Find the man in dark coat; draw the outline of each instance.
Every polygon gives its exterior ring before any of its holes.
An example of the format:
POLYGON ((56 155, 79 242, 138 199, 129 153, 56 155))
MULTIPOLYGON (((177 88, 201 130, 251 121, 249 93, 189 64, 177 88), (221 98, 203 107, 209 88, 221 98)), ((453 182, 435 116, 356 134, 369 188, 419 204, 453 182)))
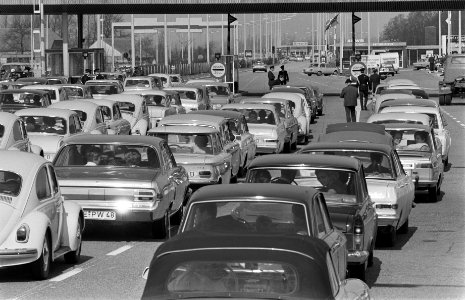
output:
POLYGON ((435 60, 434 56, 430 56, 428 60, 429 62, 430 68, 430 72, 433 72, 435 69, 435 60))
POLYGON ((90 79, 89 75, 91 71, 90 69, 86 69, 85 72, 85 74, 81 77, 81 81, 83 85, 84 84, 89 80, 90 80, 90 79))
POLYGON ((273 72, 274 72, 274 66, 270 66, 268 73, 268 84, 271 91, 273 85, 275 85, 275 76, 273 72))
POLYGON ((358 91, 357 87, 353 84, 352 83, 351 79, 347 79, 345 82, 346 85, 341 92, 340 97, 344 99, 344 105, 346 114, 346 118, 347 122, 356 122, 356 118, 355 107, 357 105, 358 91))
POLYGON ((361 109, 363 110, 367 110, 367 107, 366 107, 368 99, 369 83, 369 78, 365 73, 365 69, 364 68, 360 69, 361 74, 358 77, 359 90, 360 94, 360 101, 361 109))
POLYGON ((286 85, 289 80, 288 72, 284 69, 284 65, 281 65, 281 69, 278 74, 278 78, 281 85, 286 85))
POLYGON ((380 79, 381 80, 379 73, 378 75, 378 70, 375 68, 373 68, 373 73, 370 75, 369 80, 369 87, 373 94, 375 93, 377 87, 380 83, 380 79))

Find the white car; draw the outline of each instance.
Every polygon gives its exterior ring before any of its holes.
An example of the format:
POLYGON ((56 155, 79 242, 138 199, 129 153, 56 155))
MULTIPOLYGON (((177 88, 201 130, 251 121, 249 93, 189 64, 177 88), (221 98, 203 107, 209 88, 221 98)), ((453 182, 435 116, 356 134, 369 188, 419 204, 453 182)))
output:
POLYGON ((388 94, 381 94, 374 99, 371 105, 373 113, 378 113, 381 103, 388 100, 401 99, 413 99, 417 98, 412 94, 398 93, 390 93, 388 94))
POLYGON ((119 103, 119 107, 123 118, 127 120, 131 125, 131 134, 136 135, 146 135, 147 131, 152 127, 150 122, 148 109, 147 107, 146 100, 141 95, 121 94, 116 94, 114 95, 110 95, 105 98, 119 103))
POLYGON ((21 89, 26 89, 43 90, 48 91, 50 95, 51 101, 52 104, 57 102, 69 100, 66 90, 64 87, 55 85, 29 85, 21 87, 21 89))
POLYGON ((17 150, 27 152, 31 152, 43 156, 44 154, 42 149, 38 146, 32 144, 27 134, 27 129, 24 122, 21 118, 14 114, 4 112, 0 112, 0 132, 2 133, 0 139, 0 150, 17 150))
POLYGON ((83 211, 79 205, 64 201, 52 164, 43 158, 33 154, 9 151, 1 151, 0 158, 0 163, 2 167, 0 171, 0 226, 2 234, 0 236, 0 268, 28 264, 35 278, 41 280, 46 279, 49 275, 51 263, 61 257, 68 263, 78 263, 80 259, 82 239, 82 233, 84 229, 84 222, 83 211))
POLYGON ((294 105, 293 113, 299 124, 298 141, 305 144, 308 142, 309 130, 309 125, 311 122, 311 116, 310 109, 307 103, 303 94, 294 93, 278 92, 272 92, 264 95, 262 98, 269 98, 284 99, 292 101, 294 105))
POLYGON ((160 120, 167 116, 177 114, 177 108, 171 105, 172 99, 172 95, 167 93, 163 90, 139 90, 141 91, 133 90, 123 92, 123 94, 133 94, 142 96, 146 102, 149 115, 151 128, 157 127, 160 120))
POLYGON ((385 125, 390 124, 396 123, 415 124, 419 124, 423 125, 432 126, 432 119, 428 116, 423 114, 415 113, 394 113, 390 112, 390 113, 381 112, 381 113, 371 115, 366 122, 369 123, 385 125))
POLYGON ((209 100, 207 104, 204 100, 205 97, 202 94, 202 89, 197 87, 187 86, 177 86, 175 87, 165 88, 164 91, 175 91, 179 93, 182 104, 185 108, 187 113, 191 111, 202 110, 206 110, 209 100))
POLYGON ((408 114, 424 114, 428 116, 432 119, 432 127, 436 136, 438 137, 442 145, 441 154, 442 152, 442 158, 446 167, 448 163, 448 158, 449 152, 451 145, 451 137, 450 133, 448 129, 446 129, 447 123, 443 116, 440 108, 429 107, 413 106, 403 107, 387 107, 382 110, 382 114, 387 113, 400 113, 400 112, 408 114))
POLYGON ((180 74, 174 74, 156 73, 152 73, 154 74, 149 74, 148 76, 152 77, 157 77, 161 79, 163 84, 163 86, 164 88, 176 86, 184 83, 182 78, 180 74))
POLYGON ((96 104, 88 101, 82 100, 75 100, 71 101, 59 102, 52 105, 48 108, 68 109, 76 112, 79 116, 82 126, 82 131, 86 133, 97 134, 107 134, 108 130, 104 120, 103 110, 96 104))
POLYGON ((119 103, 108 99, 85 99, 85 101, 91 102, 97 104, 103 112, 104 117, 104 121, 106 125, 107 129, 107 134, 125 135, 129 135, 131 132, 131 125, 129 121, 123 118, 120 109, 119 103))
POLYGON ((44 157, 51 162, 54 158, 65 137, 83 134, 82 127, 79 116, 76 112, 67 109, 49 108, 31 108, 18 111, 15 114, 22 118, 26 125, 28 135, 31 141, 42 148, 44 152, 44 157))
POLYGON ((147 90, 158 89, 155 82, 154 78, 153 78, 149 76, 136 76, 134 77, 127 77, 124 82, 124 91, 131 91, 136 90, 134 91, 147 90))

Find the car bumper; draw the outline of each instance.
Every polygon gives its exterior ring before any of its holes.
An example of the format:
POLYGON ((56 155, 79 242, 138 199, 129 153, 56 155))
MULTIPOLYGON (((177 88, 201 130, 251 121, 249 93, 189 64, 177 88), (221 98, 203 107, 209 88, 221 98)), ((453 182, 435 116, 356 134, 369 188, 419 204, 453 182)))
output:
POLYGON ((35 261, 38 257, 38 250, 35 248, 19 248, 15 249, 0 249, 0 267, 4 267, 11 266, 26 264, 35 261))
POLYGON ((279 147, 277 143, 274 145, 257 145, 256 152, 257 153, 269 154, 272 153, 278 153, 279 151, 279 147))
POLYGON ((383 212, 379 212, 379 210, 377 210, 378 220, 378 228, 383 227, 396 227, 398 223, 399 219, 399 216, 396 214, 388 214, 383 212))
POLYGON ((369 252, 368 251, 350 250, 348 252, 348 257, 347 261, 348 265, 357 265, 364 264, 367 260, 369 256, 369 252))
MULTIPOLYGON (((416 189, 424 189, 436 186, 438 182, 437 180, 422 180, 420 179, 416 185, 416 189)), ((414 182, 416 181, 414 180, 413 180, 414 182)))

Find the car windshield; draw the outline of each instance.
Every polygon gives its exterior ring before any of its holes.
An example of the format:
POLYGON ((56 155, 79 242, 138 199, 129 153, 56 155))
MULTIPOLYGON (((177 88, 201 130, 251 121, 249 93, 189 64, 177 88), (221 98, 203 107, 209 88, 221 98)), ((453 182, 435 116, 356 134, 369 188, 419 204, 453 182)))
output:
POLYGON ((145 99, 148 106, 155 106, 166 107, 167 105, 165 96, 159 95, 144 95, 143 98, 145 99))
POLYGON ((0 123, 0 142, 1 142, 5 132, 5 128, 3 124, 2 126, 0 123))
POLYGON ((226 110, 231 110, 238 111, 245 115, 248 124, 265 124, 276 125, 276 120, 273 111, 266 109, 228 109, 226 110))
POLYGON ((192 204, 188 211, 185 223, 181 231, 197 230, 213 232, 248 233, 279 234, 296 234, 309 235, 309 217, 303 204, 281 201, 277 200, 271 201, 262 200, 258 201, 253 199, 249 201, 245 200, 240 200, 201 202, 192 204))
POLYGON ((180 77, 178 76, 170 76, 170 79, 172 83, 177 83, 181 82, 180 77))
POLYGON ((118 102, 120 107, 120 111, 127 112, 134 112, 135 110, 135 105, 133 103, 129 102, 118 102))
POLYGON ((398 123, 411 124, 415 124, 426 125, 422 123, 424 122, 419 121, 402 119, 382 119, 384 120, 379 120, 371 122, 371 123, 376 124, 389 124, 398 123))
POLYGON ((217 95, 229 96, 229 88, 222 86, 207 86, 207 88, 206 88, 209 94, 215 93, 217 95))
POLYGON ((43 100, 41 96, 36 94, 29 93, 25 92, 27 93, 4 93, 0 94, 0 101, 1 105, 24 105, 41 107, 42 105, 43 100))
POLYGON ((155 136, 163 139, 167 141, 168 145, 173 153, 184 153, 207 154, 214 154, 212 143, 212 136, 208 134, 170 133, 149 133, 149 135, 155 136))
POLYGON ((55 164, 56 167, 111 167, 152 168, 150 169, 160 168, 160 161, 156 150, 148 146, 135 145, 109 144, 97 144, 93 145, 87 144, 72 144, 64 147, 59 153, 56 159, 55 164))
POLYGON ((57 135, 65 135, 67 132, 67 121, 63 118, 59 117, 47 116, 22 116, 21 118, 23 119, 26 125, 26 129, 28 133, 52 134, 57 135))
POLYGON ((243 260, 199 261, 194 261, 190 260, 181 263, 168 274, 166 282, 166 289, 173 294, 173 299, 180 298, 189 298, 189 294, 195 293, 195 295, 209 298, 218 293, 241 293, 241 297, 249 298, 247 294, 254 298, 257 294, 268 299, 280 299, 285 298, 290 294, 295 293, 299 287, 298 273, 295 267, 287 263, 276 261, 269 261, 263 259, 258 261, 243 260))
POLYGON ((146 79, 127 79, 125 83, 125 87, 150 87, 150 81, 146 79))
POLYGON ((393 139, 397 150, 407 151, 411 151, 432 152, 433 141, 430 133, 426 131, 422 130, 410 129, 398 129, 394 130, 390 129, 385 130, 392 135, 393 139))
POLYGON ((78 97, 82 98, 84 97, 83 90, 81 87, 64 87, 65 90, 68 95, 68 97, 78 97))
POLYGON ((117 94, 118 92, 118 90, 116 86, 112 85, 93 84, 89 84, 89 88, 90 88, 92 94, 107 94, 105 95, 117 94))
POLYGON ((177 90, 181 99, 184 100, 195 100, 197 99, 196 94, 194 91, 187 91, 177 90))
POLYGON ((375 151, 359 150, 345 150, 347 149, 341 150, 313 150, 307 153, 314 154, 334 155, 352 157, 359 159, 363 165, 366 178, 381 179, 394 179, 393 175, 389 156, 384 153, 375 151))
MULTIPOLYGON (((20 193, 22 184, 22 178, 18 174, 8 171, 0 171, 0 194, 2 194, 10 196, 16 196, 20 193)), ((11 205, 12 199, 2 197, 0 201, 2 202, 6 202, 11 205)))
POLYGON ((75 111, 77 113, 80 119, 80 121, 85 122, 87 119, 87 113, 81 110, 72 110, 75 111))
POLYGON ((41 90, 48 92, 48 93, 50 96, 51 100, 55 100, 57 99, 55 90, 51 89, 39 88, 41 90))
POLYGON ((351 203, 357 203, 356 193, 355 172, 347 170, 329 169, 324 169, 309 167, 295 169, 287 168, 283 169, 273 168, 263 168, 250 170, 247 176, 247 182, 254 183, 267 183, 290 184, 312 187, 320 191, 325 195, 325 199, 330 202, 351 203))
POLYGON ((48 79, 47 82, 48 85, 61 84, 62 82, 62 80, 58 79, 48 79))

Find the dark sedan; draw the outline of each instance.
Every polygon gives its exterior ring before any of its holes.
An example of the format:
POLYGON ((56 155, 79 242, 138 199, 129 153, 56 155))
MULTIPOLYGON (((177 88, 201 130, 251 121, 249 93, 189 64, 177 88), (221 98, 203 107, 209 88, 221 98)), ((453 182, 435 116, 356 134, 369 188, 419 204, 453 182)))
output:
POLYGON ((147 279, 142 299, 247 299, 370 299, 370 293, 366 284, 357 279, 339 280, 330 247, 317 238, 293 236, 245 235, 240 234, 220 235, 195 231, 191 231, 179 235, 160 246, 155 253, 149 267, 143 274, 147 279))
POLYGON ((227 185, 203 187, 193 194, 186 208, 186 216, 181 224, 179 233, 194 230, 225 234, 238 233, 246 235, 253 234, 276 235, 295 235, 308 236, 320 238, 327 243, 330 248, 340 279, 345 278, 347 268, 346 245, 347 241, 343 234, 334 228, 328 213, 325 200, 322 194, 311 188, 304 187, 281 186, 270 184, 242 184, 240 185, 227 185))
POLYGON ((347 239, 348 259, 348 267, 351 276, 364 280, 366 267, 373 264, 373 255, 378 225, 378 221, 374 206, 369 195, 361 161, 355 158, 332 155, 320 155, 295 154, 291 155, 269 155, 256 158, 251 164, 245 182, 261 182, 262 173, 267 172, 270 176, 269 182, 316 188, 323 192, 332 222, 338 229, 345 233, 347 239))

